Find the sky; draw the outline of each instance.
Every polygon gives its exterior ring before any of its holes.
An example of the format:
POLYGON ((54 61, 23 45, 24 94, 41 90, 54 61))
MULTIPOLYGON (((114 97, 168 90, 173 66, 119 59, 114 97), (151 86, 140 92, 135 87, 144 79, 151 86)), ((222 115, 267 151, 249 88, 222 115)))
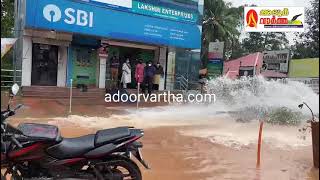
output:
MULTIPOLYGON (((224 0, 227 2, 231 2, 233 6, 237 7, 246 4, 250 4, 248 5, 254 4, 258 6, 280 6, 291 7, 295 6, 302 7, 309 7, 311 6, 310 3, 311 0, 224 0)), ((294 44, 294 40, 295 36, 293 32, 289 32, 287 33, 286 34, 290 45, 294 44)), ((243 38, 245 33, 243 31, 242 34, 240 38, 243 38)))

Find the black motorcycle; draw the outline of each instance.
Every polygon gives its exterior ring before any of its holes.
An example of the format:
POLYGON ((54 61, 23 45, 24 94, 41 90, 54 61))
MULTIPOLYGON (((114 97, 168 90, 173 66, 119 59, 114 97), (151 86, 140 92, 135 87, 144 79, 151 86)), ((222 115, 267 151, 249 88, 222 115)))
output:
POLYGON ((124 180, 141 180, 142 176, 139 167, 132 159, 133 155, 145 168, 149 169, 149 167, 142 158, 141 149, 143 143, 136 141, 144 135, 144 131, 140 129, 135 129, 132 127, 120 127, 109 129, 100 130, 95 133, 75 138, 65 138, 60 135, 59 129, 55 126, 45 124, 25 123, 21 124, 16 128, 6 122, 8 117, 15 115, 16 110, 22 107, 22 104, 13 109, 10 108, 10 102, 19 90, 19 86, 16 84, 11 87, 10 98, 7 109, 1 112, 1 170, 2 168, 1 180, 4 180, 7 175, 11 175, 11 179, 16 180, 23 180, 27 179, 38 180, 71 179, 124 180))

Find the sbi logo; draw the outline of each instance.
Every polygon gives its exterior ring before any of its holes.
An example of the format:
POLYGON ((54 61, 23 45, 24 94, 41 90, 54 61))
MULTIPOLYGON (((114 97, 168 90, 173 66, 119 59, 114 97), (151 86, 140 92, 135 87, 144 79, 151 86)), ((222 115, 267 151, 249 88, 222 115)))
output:
MULTIPOLYGON (((63 21, 68 24, 75 24, 80 26, 84 26, 93 27, 93 12, 88 12, 81 10, 76 10, 72 8, 66 8, 64 11, 64 13, 65 17, 63 21)), ((62 13, 59 7, 53 4, 49 4, 45 6, 43 10, 43 14, 44 18, 50 22, 56 22, 60 21, 62 17, 62 13)))

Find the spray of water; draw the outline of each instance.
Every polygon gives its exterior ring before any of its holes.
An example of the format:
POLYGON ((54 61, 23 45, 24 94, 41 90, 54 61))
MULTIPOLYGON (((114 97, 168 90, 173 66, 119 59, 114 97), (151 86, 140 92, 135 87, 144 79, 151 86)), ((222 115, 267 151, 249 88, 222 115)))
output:
MULTIPOLYGON (((124 115, 113 115, 110 117, 93 117, 71 116, 65 119, 65 120, 77 123, 84 126, 98 129, 107 128, 118 126, 133 126, 141 128, 149 128, 161 126, 188 126, 195 127, 181 130, 181 133, 192 136, 196 136, 210 139, 210 141, 238 148, 256 143, 258 126, 258 121, 250 121, 247 123, 240 123, 235 120, 242 114, 248 114, 259 115, 260 112, 268 112, 273 109, 285 107, 294 112, 300 112, 308 117, 311 113, 306 109, 299 109, 297 105, 304 101, 308 103, 315 113, 319 113, 319 96, 312 91, 312 89, 301 83, 297 82, 291 82, 283 83, 279 81, 267 81, 260 77, 239 79, 240 80, 232 80, 222 77, 209 82, 209 91, 216 94, 217 100, 215 104, 207 105, 196 105, 192 104, 184 105, 172 105, 164 107, 133 109, 128 109, 124 115)), ((294 147, 307 146, 311 144, 310 138, 303 140, 299 138, 298 126, 283 126, 266 124, 264 131, 264 141, 275 147, 294 147)), ((251 119, 257 120, 259 117, 252 116, 251 119)), ((55 120, 60 120, 63 118, 58 118, 55 120)))
POLYGON ((308 109, 299 110, 297 105, 306 101, 317 115, 319 112, 319 100, 318 102, 319 95, 313 92, 311 88, 300 82, 290 81, 284 82, 281 80, 274 81, 276 80, 267 81, 262 77, 245 78, 233 80, 223 77, 208 82, 208 88, 211 93, 215 93, 218 102, 226 107, 230 111, 245 111, 245 114, 263 115, 279 108, 285 108, 293 112, 299 112, 310 117, 310 113, 308 109))

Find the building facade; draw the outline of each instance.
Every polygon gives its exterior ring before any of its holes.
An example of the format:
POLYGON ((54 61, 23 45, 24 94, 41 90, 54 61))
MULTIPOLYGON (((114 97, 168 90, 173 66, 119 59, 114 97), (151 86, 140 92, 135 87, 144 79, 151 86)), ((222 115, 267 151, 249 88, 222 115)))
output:
POLYGON ((224 62, 224 75, 230 78, 234 79, 243 76, 256 76, 260 75, 269 80, 273 79, 274 80, 287 78, 289 58, 288 55, 289 51, 283 51, 267 51, 262 53, 260 52, 255 53, 244 56, 237 59, 231 60, 224 62))
POLYGON ((203 0, 84 0, 16 0, 16 6, 15 29, 19 29, 16 34, 18 41, 16 47, 16 58, 22 68, 22 77, 21 82, 22 86, 49 86, 68 87, 73 79, 73 85, 82 84, 99 88, 107 88, 110 78, 110 58, 116 56, 122 63, 129 57, 133 68, 138 60, 158 62, 164 67, 165 75, 160 84, 160 89, 165 89, 167 84, 174 83, 176 73, 192 78, 199 71, 200 57, 202 24, 203 0), (106 46, 105 52, 100 49, 106 46))
POLYGON ((302 82, 307 85, 311 87, 314 91, 315 92, 319 94, 319 58, 311 58, 307 59, 293 59, 290 61, 288 78, 289 80, 302 82))
POLYGON ((234 79, 238 78, 242 76, 253 76, 260 75, 261 70, 262 66, 263 58, 263 54, 259 52, 251 54, 232 60, 226 61, 224 63, 224 75, 232 79, 234 79))

